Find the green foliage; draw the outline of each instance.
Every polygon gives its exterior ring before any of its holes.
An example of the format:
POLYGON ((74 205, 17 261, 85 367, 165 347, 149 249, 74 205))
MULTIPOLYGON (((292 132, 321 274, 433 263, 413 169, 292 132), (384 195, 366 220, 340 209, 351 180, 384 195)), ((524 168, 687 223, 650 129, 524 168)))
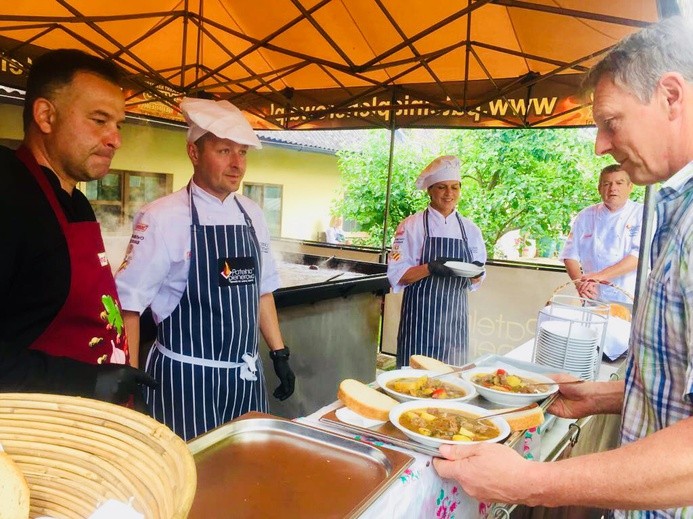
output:
MULTIPOLYGON (((458 130, 398 131, 405 136, 404 142, 396 142, 392 172, 391 197, 386 244, 390 244, 397 224, 407 216, 424 208, 428 202, 427 193, 415 189, 414 182, 420 171, 436 156, 450 154, 459 156, 462 164, 462 192, 459 205, 460 212, 476 223, 481 229, 490 255, 497 240, 508 231, 517 230, 526 237, 555 239, 568 233, 572 217, 585 206, 598 202, 597 177, 602 167, 614 161, 609 157, 595 157, 593 131, 582 129, 533 130, 458 130)), ((370 234, 361 244, 380 247, 382 236, 388 172, 389 131, 373 131, 364 150, 360 152, 339 152, 338 157, 342 180, 343 192, 334 204, 334 211, 359 222, 362 230, 370 234)))
MULTIPOLYGON (((343 193, 334 205, 336 214, 341 214, 344 218, 357 221, 362 231, 368 232, 370 238, 360 241, 362 245, 381 247, 387 187, 389 147, 389 132, 373 131, 365 149, 360 152, 339 152, 338 157, 338 166, 341 173, 343 193)), ((407 216, 425 207, 429 199, 424 193, 413 188, 413 180, 427 163, 429 154, 423 154, 410 147, 404 147, 397 150, 393 158, 391 187, 390 210, 388 217, 388 245, 398 223, 407 216)))

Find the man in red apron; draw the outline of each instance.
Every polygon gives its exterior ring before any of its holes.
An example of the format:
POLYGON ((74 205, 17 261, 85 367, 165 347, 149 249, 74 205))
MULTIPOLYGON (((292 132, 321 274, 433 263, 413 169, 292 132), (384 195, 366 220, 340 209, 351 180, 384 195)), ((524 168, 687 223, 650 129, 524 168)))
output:
POLYGON ((52 392, 92 397, 119 402, 127 400, 140 383, 154 383, 145 374, 128 366, 128 347, 119 302, 98 223, 86 197, 75 187, 78 182, 100 179, 108 173, 112 157, 121 144, 119 128, 124 119, 124 97, 118 83, 120 71, 109 62, 75 50, 59 50, 47 53, 35 60, 28 78, 24 114, 25 140, 16 152, 3 148, 0 152, 0 164, 5 188, 0 195, 0 220, 3 226, 3 252, 0 263, 0 390, 52 392))
POLYGON ((270 251, 270 236, 260 207, 247 197, 237 193, 246 169, 246 154, 249 147, 260 147, 260 143, 242 113, 227 101, 185 99, 180 105, 188 123, 188 153, 194 168, 193 177, 186 187, 146 206, 136 215, 132 240, 116 279, 123 304, 125 321, 129 331, 137 328, 141 311, 150 306, 157 328, 157 338, 148 356, 146 371, 162 384, 158 390, 147 391, 147 402, 154 417, 188 440, 249 411, 268 412, 268 403, 262 364, 258 354, 258 327, 268 344, 275 372, 280 382, 274 393, 275 398, 284 400, 293 394, 295 377, 289 365, 289 351, 281 336, 272 291, 280 286, 270 251))

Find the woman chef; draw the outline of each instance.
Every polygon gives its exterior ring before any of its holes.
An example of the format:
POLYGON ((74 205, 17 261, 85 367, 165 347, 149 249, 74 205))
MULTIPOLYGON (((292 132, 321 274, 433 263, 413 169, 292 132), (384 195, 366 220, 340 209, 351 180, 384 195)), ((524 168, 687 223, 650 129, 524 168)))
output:
POLYGON ((460 215, 456 208, 460 195, 460 161, 455 156, 441 156, 430 163, 421 173, 416 182, 417 189, 427 189, 431 204, 424 210, 408 217, 398 226, 388 261, 388 276, 394 292, 404 291, 398 337, 397 366, 408 365, 410 355, 419 354, 430 356, 452 365, 462 365, 467 361, 468 347, 468 326, 467 291, 477 289, 484 276, 469 278, 456 275, 454 271, 445 265, 445 261, 452 260, 483 265, 487 258, 485 246, 480 229, 473 223, 460 215))

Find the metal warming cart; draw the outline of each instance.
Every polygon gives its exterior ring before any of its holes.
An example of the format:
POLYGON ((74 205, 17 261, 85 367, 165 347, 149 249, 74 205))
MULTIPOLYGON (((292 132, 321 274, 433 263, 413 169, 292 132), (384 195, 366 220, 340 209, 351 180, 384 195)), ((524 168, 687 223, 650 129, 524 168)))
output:
POLYGON ((274 293, 282 333, 286 343, 291 349, 291 365, 297 377, 295 394, 289 399, 281 403, 271 396, 272 391, 278 384, 264 340, 260 348, 270 396, 270 412, 274 415, 289 418, 305 416, 335 400, 339 382, 347 377, 365 381, 374 380, 381 325, 382 305, 389 286, 386 274, 387 267, 383 264, 297 253, 284 252, 277 266, 284 286, 274 293))

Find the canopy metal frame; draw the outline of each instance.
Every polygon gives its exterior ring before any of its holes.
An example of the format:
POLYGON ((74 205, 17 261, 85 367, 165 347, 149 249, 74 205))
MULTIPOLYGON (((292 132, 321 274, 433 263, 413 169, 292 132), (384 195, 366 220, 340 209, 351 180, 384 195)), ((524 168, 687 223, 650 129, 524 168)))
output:
MULTIPOLYGON (((582 74, 627 31, 646 26, 656 19, 655 0, 621 1, 625 15, 615 15, 595 0, 576 2, 569 0, 467 0, 432 23, 418 25, 402 13, 415 8, 417 1, 369 0, 358 7, 342 0, 275 0, 264 2, 270 8, 282 7, 294 13, 275 26, 268 24, 265 32, 238 30, 249 25, 240 13, 254 2, 233 2, 241 7, 232 12, 224 0, 159 0, 116 14, 98 14, 88 0, 34 0, 35 8, 28 14, 0 14, 0 53, 23 64, 19 57, 31 44, 40 47, 48 41, 81 47, 120 64, 135 87, 130 93, 129 106, 138 106, 153 98, 175 109, 179 95, 208 95, 232 101, 257 119, 256 126, 265 129, 310 129, 328 116, 339 117, 354 111, 353 106, 378 93, 384 99, 394 99, 393 94, 418 98, 422 110, 471 112, 496 99, 508 100, 510 94, 530 93, 536 86, 566 74, 582 74), (603 37, 589 52, 572 59, 556 59, 556 48, 546 48, 544 53, 527 51, 518 26, 527 14, 560 23, 572 19, 588 34, 603 37), (490 7, 507 15, 515 37, 510 46, 474 38, 475 23, 487 23, 490 7), (153 65, 145 43, 163 37, 169 30, 179 35, 180 47, 172 51, 181 58, 164 66, 153 65), (291 33, 298 26, 323 49, 312 54, 279 42, 280 36, 291 33), (357 15, 383 20, 382 31, 390 35, 386 48, 376 50, 376 42, 357 15), (357 58, 351 48, 334 36, 347 25, 369 50, 370 56, 357 58), (510 57, 524 61, 523 72, 497 77, 493 62, 510 57), (259 105, 272 103, 284 106, 290 115, 280 123, 259 105), (431 37, 441 35, 441 41, 450 42, 450 31, 459 31, 461 21, 466 21, 459 40, 431 49, 431 37), (329 26, 320 18, 330 8, 352 16, 329 26), (292 100, 302 93, 325 108, 308 111, 292 100), (322 86, 306 89, 297 81, 309 68, 322 86), (466 59, 451 78, 449 60, 462 50, 466 59), (482 95, 472 95, 469 86, 473 81, 489 83, 482 95), (125 23, 138 30, 116 36, 112 28, 125 23), (431 88, 424 94, 416 86, 423 78, 431 88), (332 102, 323 102, 319 92, 330 90, 332 102), (205 61, 211 48, 217 52, 213 65, 205 61), (456 91, 458 83, 463 85, 461 95, 456 91), (569 6, 589 6, 578 10, 569 6), (46 14, 58 11, 65 15, 46 14)), ((557 123, 587 105, 587 101, 533 121, 510 106, 510 115, 485 114, 490 126, 527 128, 557 123)), ((352 127, 392 128, 392 122, 357 116, 351 117, 352 127)), ((440 126, 424 117, 400 120, 394 126, 440 126)), ((400 106, 396 102, 379 104, 378 110, 395 112, 400 106)), ((555 28, 548 26, 543 29, 548 34, 555 28)))
MULTIPOLYGON (((228 22, 237 22, 224 0, 152 0, 158 9, 148 10, 132 2, 118 14, 101 14, 91 0, 32 0, 31 9, 20 14, 0 14, 0 57, 15 70, 27 69, 30 58, 54 47, 79 47, 120 64, 133 86, 127 103, 130 109, 146 105, 153 99, 177 110, 177 98, 183 95, 205 95, 231 100, 255 118, 254 126, 266 129, 310 129, 326 117, 353 114, 355 104, 377 93, 390 101, 377 107, 389 115, 387 122, 355 114, 353 127, 378 127, 390 129, 391 137, 384 237, 387 233, 394 134, 397 127, 427 126, 426 116, 405 121, 397 115, 399 95, 415 95, 430 110, 474 111, 499 98, 511 106, 511 116, 484 114, 494 125, 523 128, 570 125, 570 116, 584 110, 588 100, 532 120, 517 111, 508 96, 523 93, 528 100, 533 90, 570 73, 580 75, 625 34, 680 11, 676 0, 583 0, 466 0, 459 9, 446 13, 433 23, 418 25, 400 14, 418 4, 416 0, 371 0, 358 4, 367 7, 358 12, 344 0, 266 0, 263 4, 295 10, 296 14, 259 34, 233 29, 228 22), (474 38, 475 22, 483 23, 486 9, 503 7, 516 37, 520 31, 515 14, 524 12, 555 21, 555 26, 546 26, 545 32, 557 31, 560 20, 578 20, 577 27, 590 30, 574 33, 597 41, 586 54, 570 59, 558 59, 549 47, 542 54, 529 51, 519 36, 514 47, 474 38), (369 48, 371 56, 358 59, 335 36, 337 27, 318 18, 327 8, 339 8, 369 48), (179 61, 156 67, 143 52, 148 43, 172 28, 180 34, 179 61), (313 31, 308 37, 329 47, 336 59, 290 48, 277 42, 280 37, 305 21, 313 31), (379 15, 397 37, 378 52, 362 27, 364 21, 361 17, 379 15), (425 50, 420 47, 426 38, 454 28, 460 20, 466 21, 460 41, 425 50), (525 71, 497 75, 492 72, 494 59, 501 57, 521 58, 525 71), (457 74, 444 76, 437 65, 463 48, 464 63, 457 74), (311 67, 321 72, 323 84, 317 88, 308 88, 294 79, 311 67), (278 103, 292 116, 281 119, 268 116, 261 103, 278 103), (307 111, 291 99, 300 96, 325 104, 323 109, 307 111), (490 86, 481 94, 472 95, 470 84, 484 79, 490 86), (116 37, 109 28, 119 23, 138 28, 116 37), (207 63, 209 45, 220 53, 213 65, 207 63), (240 51, 233 52, 225 38, 246 44, 240 51), (339 91, 326 102, 320 98, 320 91, 339 91), (422 78, 433 87, 423 94, 418 87, 422 78), (472 65, 483 74, 472 79, 472 65), (462 83, 461 98, 452 90, 462 83)), ((644 229, 651 234, 652 214, 652 187, 647 190, 644 229)), ((636 299, 644 281, 648 248, 642 247, 636 299)), ((239 0, 234 3, 243 13, 264 2, 239 0)), ((445 126, 465 127, 457 118, 427 127, 445 126)), ((569 41, 574 34, 561 35, 569 41)))

